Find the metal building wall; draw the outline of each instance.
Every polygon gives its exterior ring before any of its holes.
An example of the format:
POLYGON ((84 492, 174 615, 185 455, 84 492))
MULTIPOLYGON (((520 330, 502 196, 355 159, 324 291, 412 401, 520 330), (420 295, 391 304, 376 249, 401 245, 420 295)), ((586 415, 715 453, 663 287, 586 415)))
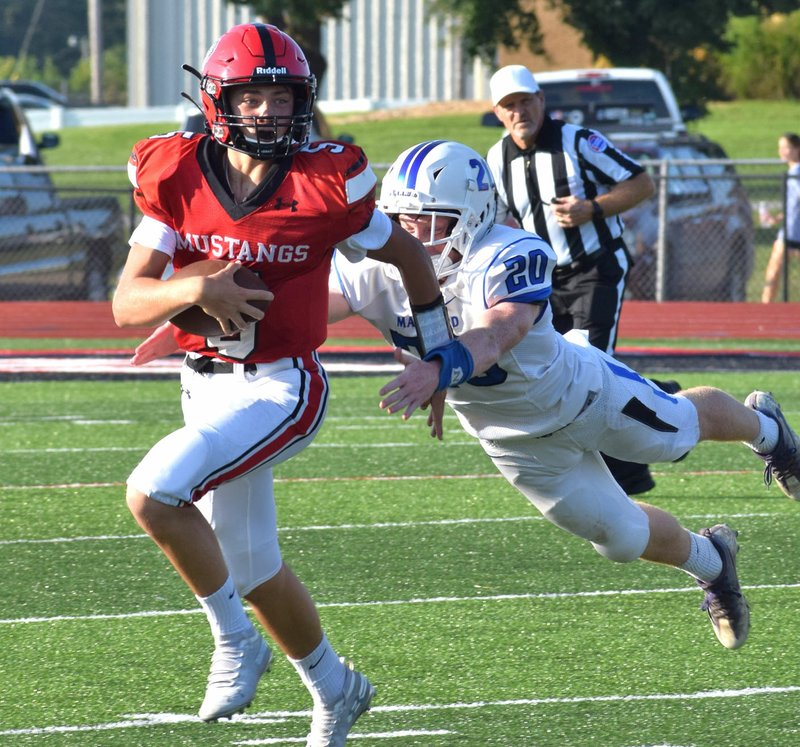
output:
POLYGON ((197 80, 180 68, 184 62, 199 68, 206 51, 213 41, 231 26, 256 19, 250 8, 229 5, 225 0, 128 0, 127 12, 128 42, 128 105, 137 107, 179 104, 181 91, 187 91, 197 98, 197 80))
MULTIPOLYGON (((345 6, 342 20, 325 22, 322 29, 322 49, 329 66, 319 92, 319 100, 326 109, 375 108, 427 101, 487 98, 490 70, 479 61, 466 58, 452 20, 427 17, 427 0, 351 0, 345 6)), ((180 68, 185 62, 199 68, 209 45, 230 26, 257 19, 249 8, 230 5, 223 0, 128 0, 128 104, 137 107, 179 104, 181 90, 196 94, 197 82, 180 68)))
POLYGON ((325 21, 322 30, 322 46, 329 66, 319 94, 322 102, 367 102, 376 107, 424 101, 441 101, 457 99, 483 99, 488 97, 488 79, 492 71, 479 60, 471 60, 465 56, 456 26, 451 19, 428 16, 426 0, 351 0, 345 6, 342 19, 325 21))

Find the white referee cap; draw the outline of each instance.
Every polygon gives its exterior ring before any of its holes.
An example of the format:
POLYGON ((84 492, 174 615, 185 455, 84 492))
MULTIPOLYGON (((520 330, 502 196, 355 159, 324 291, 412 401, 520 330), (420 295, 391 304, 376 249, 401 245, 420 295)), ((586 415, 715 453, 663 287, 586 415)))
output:
POLYGON ((524 65, 508 65, 495 72, 490 80, 490 89, 492 104, 496 105, 507 96, 514 93, 537 93, 540 89, 532 73, 524 65))

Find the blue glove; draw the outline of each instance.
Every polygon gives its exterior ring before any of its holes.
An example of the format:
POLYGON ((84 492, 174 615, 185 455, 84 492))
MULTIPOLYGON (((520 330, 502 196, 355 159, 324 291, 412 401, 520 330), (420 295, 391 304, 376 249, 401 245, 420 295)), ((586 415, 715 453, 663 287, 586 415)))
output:
POLYGON ((444 390, 450 387, 456 387, 471 378, 474 370, 474 362, 469 350, 456 338, 443 345, 434 349, 424 356, 423 360, 428 361, 434 358, 440 358, 441 366, 437 390, 444 390))

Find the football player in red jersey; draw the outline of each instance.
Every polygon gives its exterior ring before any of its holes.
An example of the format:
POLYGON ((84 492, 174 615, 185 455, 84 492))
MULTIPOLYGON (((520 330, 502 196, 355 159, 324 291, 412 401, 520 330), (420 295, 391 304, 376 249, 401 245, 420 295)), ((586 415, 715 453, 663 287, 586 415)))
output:
POLYGON ((248 601, 262 624, 292 662, 315 701, 308 747, 343 745, 352 723, 368 708, 375 690, 366 677, 348 667, 330 647, 309 592, 280 557, 271 468, 309 445, 324 420, 329 384, 315 352, 326 336, 329 269, 334 246, 355 261, 366 256, 395 265, 402 275, 428 355, 440 359, 446 372, 464 369, 464 348, 453 339, 431 262, 423 245, 374 207, 376 179, 363 152, 355 146, 331 141, 307 143, 316 84, 299 45, 275 26, 252 23, 233 27, 211 47, 198 74, 208 134, 175 132, 136 143, 128 166, 142 220, 132 234, 130 251, 112 306, 119 326, 157 325, 195 304, 219 321, 224 335, 206 338, 179 331, 176 340, 187 355, 181 376, 184 427, 166 436, 150 450, 128 478, 127 503, 137 521, 160 547, 203 606, 214 635, 215 646, 207 690, 198 715, 208 722, 240 712, 251 703, 260 677, 270 666, 272 653, 243 610, 241 596, 248 601), (226 259, 230 265, 214 275, 161 279, 168 264, 177 269, 201 259, 226 259), (226 536, 225 518, 255 529, 223 555, 215 535, 226 536), (242 289, 233 279, 239 264, 258 272, 270 291, 242 289), (265 314, 248 302, 272 298, 265 314), (213 508, 224 501, 227 509, 220 515, 213 508), (272 527, 267 536, 255 527, 272 527), (246 325, 244 314, 257 320, 246 325))

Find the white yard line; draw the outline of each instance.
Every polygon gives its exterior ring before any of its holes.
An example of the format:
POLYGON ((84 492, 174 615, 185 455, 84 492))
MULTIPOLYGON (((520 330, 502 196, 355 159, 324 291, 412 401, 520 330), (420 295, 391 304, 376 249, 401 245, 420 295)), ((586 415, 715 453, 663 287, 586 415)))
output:
MULTIPOLYGON (((374 706, 370 712, 370 723, 378 714, 415 713, 438 711, 448 711, 479 710, 502 707, 510 708, 527 707, 568 706, 595 703, 621 703, 663 701, 692 702, 705 700, 749 698, 763 696, 794 694, 800 692, 800 686, 788 685, 780 687, 752 687, 739 689, 673 693, 621 694, 557 698, 549 697, 466 702, 413 704, 374 706)), ((46 736, 59 733, 95 732, 123 729, 155 727, 183 723, 202 723, 196 715, 163 713, 159 714, 136 714, 124 715, 120 721, 99 724, 63 725, 0 730, 0 736, 46 736)), ((307 719, 311 715, 308 710, 252 713, 236 716, 230 721, 219 721, 221 727, 278 723, 297 718, 307 719)), ((347 739, 388 738, 395 736, 408 736, 445 734, 454 732, 409 730, 397 732, 360 732, 351 734, 347 739)), ((247 745, 286 744, 304 742, 305 738, 288 737, 271 739, 234 741, 231 745, 247 745)))
MULTIPOLYGON (((146 452, 151 447, 143 446, 105 446, 101 447, 62 447, 4 449, 3 455, 51 454, 62 453, 89 453, 112 452, 146 452)), ((418 442, 386 442, 384 443, 313 443, 306 448, 311 449, 340 449, 355 449, 418 448, 422 445, 418 442)), ((474 440, 467 440, 463 441, 448 441, 446 446, 477 446, 478 442, 474 440)))
MULTIPOLYGON (((697 593, 696 586, 675 588, 595 590, 572 592, 548 592, 536 593, 433 597, 355 602, 319 602, 315 605, 319 608, 345 608, 349 609, 408 605, 500 602, 526 600, 561 600, 585 598, 610 597, 643 596, 657 594, 670 594, 697 593)), ((141 618, 181 616, 203 613, 200 608, 176 610, 154 610, 112 614, 72 615, 0 619, 0 625, 43 624, 105 620, 121 620, 141 618)), ((789 590, 800 589, 800 583, 787 583, 783 584, 764 584, 742 585, 744 591, 763 590, 789 590)))
MULTIPOLYGON (((448 730, 419 730, 407 729, 398 731, 382 732, 349 733, 347 737, 348 744, 353 740, 366 739, 372 740, 383 739, 395 739, 405 737, 441 736, 458 733, 448 730)), ((275 738, 253 739, 231 742, 231 745, 241 746, 296 744, 306 744, 306 737, 288 737, 284 738, 276 737, 275 738)))
MULTIPOLYGON (((275 478, 275 484, 305 483, 360 482, 374 481, 379 482, 391 482, 439 480, 503 479, 499 473, 479 473, 477 474, 442 475, 406 475, 384 476, 369 475, 351 476, 331 476, 275 478)), ((122 486, 126 483, 119 481, 106 482, 45 484, 19 485, 0 485, 0 490, 56 490, 65 489, 69 490, 82 489, 117 487, 122 486)), ((651 471, 654 476, 671 476, 690 477, 743 475, 756 474, 758 470, 709 470, 674 473, 668 473, 657 471, 651 471)))
MULTIPOLYGON (((523 516, 447 519, 393 522, 377 522, 279 527, 278 531, 284 533, 294 533, 310 531, 326 531, 363 529, 406 528, 420 527, 502 523, 512 523, 536 521, 544 521, 544 516, 533 514, 523 516)), ((22 538, 10 540, 0 540, 0 546, 15 545, 49 544, 147 539, 147 534, 134 534, 130 535, 91 535, 71 537, 37 538, 22 538)), ((726 514, 725 519, 767 518, 779 516, 784 517, 783 513, 759 512, 726 514)), ((698 514, 684 516, 684 520, 713 519, 720 519, 720 513, 698 514)))

